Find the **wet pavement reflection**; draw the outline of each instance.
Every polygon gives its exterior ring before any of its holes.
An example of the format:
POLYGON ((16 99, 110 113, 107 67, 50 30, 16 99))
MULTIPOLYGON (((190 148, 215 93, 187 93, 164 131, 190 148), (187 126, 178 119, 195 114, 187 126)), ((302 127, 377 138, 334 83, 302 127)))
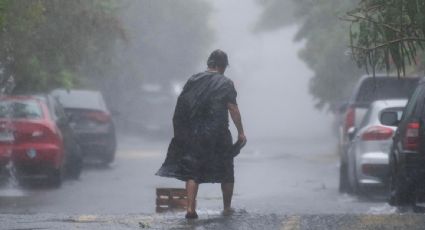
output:
POLYGON ((107 167, 99 165, 95 162, 86 162, 84 170, 79 180, 67 180, 60 189, 51 188, 40 183, 35 183, 21 187, 1 187, 0 192, 0 222, 6 227, 1 229, 76 229, 209 229, 359 229, 353 226, 365 226, 360 229, 393 229, 422 229, 416 226, 425 226, 420 208, 405 208, 398 210, 386 204, 386 193, 361 197, 339 194, 337 187, 338 171, 338 158, 334 151, 332 140, 322 140, 310 141, 310 146, 305 146, 298 140, 253 140, 235 161, 236 183, 233 205, 237 210, 231 216, 223 216, 221 212, 222 206, 220 186, 216 184, 201 185, 198 198, 198 220, 190 221, 185 220, 183 211, 155 213, 156 188, 162 187, 183 188, 184 184, 176 180, 159 178, 153 174, 164 159, 167 141, 153 141, 142 137, 120 136, 120 146, 115 163, 107 167), (318 150, 312 154, 311 149, 318 150))

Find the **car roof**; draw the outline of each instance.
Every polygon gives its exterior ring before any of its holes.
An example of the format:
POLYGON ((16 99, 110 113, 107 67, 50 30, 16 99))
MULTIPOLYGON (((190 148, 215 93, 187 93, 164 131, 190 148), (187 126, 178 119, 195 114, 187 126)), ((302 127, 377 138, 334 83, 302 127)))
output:
POLYGON ((74 90, 56 89, 50 93, 59 100, 62 105, 66 108, 85 109, 93 109, 107 111, 107 109, 102 95, 99 91, 91 90, 74 90))
POLYGON ((0 100, 36 100, 40 99, 39 96, 33 95, 2 95, 4 96, 0 96, 0 100))
POLYGON ((401 107, 405 107, 408 101, 407 99, 389 99, 387 100, 379 100, 372 102, 371 107, 376 107, 380 109, 389 108, 401 107))
POLYGON ((416 77, 404 77, 400 78, 396 76, 390 75, 376 75, 375 77, 368 75, 361 78, 358 82, 352 93, 349 103, 361 103, 365 105, 370 105, 370 103, 376 100, 380 100, 388 98, 394 99, 401 98, 399 99, 407 98, 411 95, 416 87, 420 78, 416 77))
POLYGON ((406 79, 404 78, 411 79, 418 79, 422 77, 413 75, 403 76, 399 76, 392 74, 378 73, 374 76, 370 74, 362 75, 360 79, 361 80, 368 78, 375 78, 373 77, 380 78, 395 78, 406 79))

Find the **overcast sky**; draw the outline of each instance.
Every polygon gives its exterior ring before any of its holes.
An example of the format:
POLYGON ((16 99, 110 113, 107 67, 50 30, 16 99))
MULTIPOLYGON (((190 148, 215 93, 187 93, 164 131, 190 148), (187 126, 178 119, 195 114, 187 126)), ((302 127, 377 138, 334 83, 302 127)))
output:
POLYGON ((229 55, 230 67, 225 74, 234 81, 239 94, 238 100, 246 128, 247 135, 251 137, 298 137, 307 135, 311 137, 330 136, 330 116, 314 109, 313 99, 308 92, 308 83, 313 74, 298 57, 298 50, 302 47, 302 43, 293 43, 293 38, 296 31, 296 27, 285 28, 279 31, 260 34, 252 34, 252 28, 258 18, 260 10, 253 0, 246 0, 242 5, 240 0, 211 0, 215 9, 211 24, 216 31, 216 41, 213 47, 225 50, 229 55))

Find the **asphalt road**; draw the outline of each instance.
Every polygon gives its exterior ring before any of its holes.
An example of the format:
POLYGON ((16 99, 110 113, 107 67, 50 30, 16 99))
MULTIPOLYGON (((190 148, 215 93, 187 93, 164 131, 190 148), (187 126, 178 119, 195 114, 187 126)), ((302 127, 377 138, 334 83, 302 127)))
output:
POLYGON ((87 163, 80 179, 76 181, 66 181, 61 188, 55 189, 37 185, 23 188, 3 187, 0 191, 0 229, 132 229, 148 228, 155 229, 424 229, 425 220, 422 215, 409 211, 403 213, 387 205, 383 194, 367 197, 358 197, 337 193, 338 171, 338 160, 332 139, 328 138, 306 140, 282 138, 250 140, 249 144, 237 158, 235 164, 236 187, 233 203, 236 211, 231 217, 221 215, 222 204, 220 186, 216 184, 201 185, 198 197, 199 220, 190 223, 183 219, 184 213, 180 211, 161 213, 155 213, 155 188, 160 187, 184 187, 183 183, 176 180, 157 177, 154 174, 164 159, 168 143, 164 141, 156 141, 138 137, 120 136, 119 141, 119 149, 115 163, 105 168, 92 161, 87 163))

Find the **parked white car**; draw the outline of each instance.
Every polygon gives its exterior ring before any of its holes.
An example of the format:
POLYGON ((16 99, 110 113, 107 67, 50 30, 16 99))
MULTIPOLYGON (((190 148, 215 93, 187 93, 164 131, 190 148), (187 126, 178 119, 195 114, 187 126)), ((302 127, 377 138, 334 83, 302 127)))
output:
POLYGON ((365 191, 364 188, 378 187, 382 187, 387 184, 389 161, 389 153, 393 137, 397 128, 396 124, 392 125, 383 125, 389 123, 384 121, 385 117, 381 116, 384 111, 394 111, 401 118, 403 110, 407 103, 407 99, 398 99, 396 100, 379 100, 372 103, 358 129, 354 128, 349 130, 349 134, 351 141, 348 150, 348 176, 350 191, 354 193, 360 193, 365 191))

